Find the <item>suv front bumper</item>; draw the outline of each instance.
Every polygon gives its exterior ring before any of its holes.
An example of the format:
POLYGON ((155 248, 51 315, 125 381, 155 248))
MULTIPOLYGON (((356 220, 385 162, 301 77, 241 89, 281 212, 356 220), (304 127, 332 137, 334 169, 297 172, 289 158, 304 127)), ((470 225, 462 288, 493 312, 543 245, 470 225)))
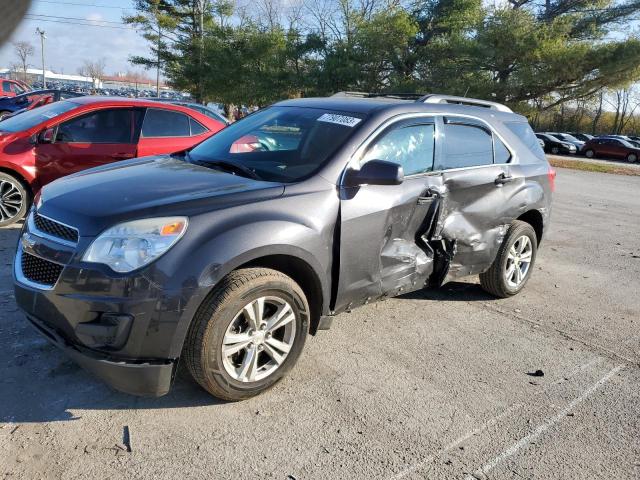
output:
POLYGON ((30 323, 45 337, 53 344, 59 348, 69 357, 83 368, 115 389, 129 394, 143 396, 161 396, 169 392, 175 372, 176 362, 171 360, 147 361, 128 361, 112 359, 105 355, 82 348, 69 342, 52 327, 32 315, 27 314, 26 316, 30 323))

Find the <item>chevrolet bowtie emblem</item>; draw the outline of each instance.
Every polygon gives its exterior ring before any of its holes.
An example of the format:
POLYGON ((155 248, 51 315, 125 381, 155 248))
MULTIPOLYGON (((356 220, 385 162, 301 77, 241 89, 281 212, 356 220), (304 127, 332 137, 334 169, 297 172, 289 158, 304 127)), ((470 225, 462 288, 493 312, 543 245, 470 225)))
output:
POLYGON ((27 233, 24 233, 21 239, 23 249, 31 249, 35 246, 36 242, 36 240, 30 233, 26 232, 27 233))

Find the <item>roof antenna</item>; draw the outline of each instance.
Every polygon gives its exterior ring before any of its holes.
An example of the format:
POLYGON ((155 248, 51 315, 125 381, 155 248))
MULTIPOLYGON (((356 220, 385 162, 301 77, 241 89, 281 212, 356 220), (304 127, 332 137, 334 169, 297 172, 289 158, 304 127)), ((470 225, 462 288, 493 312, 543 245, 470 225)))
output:
POLYGON ((468 85, 467 89, 466 89, 464 94, 463 97, 467 97, 468 91, 470 87, 468 85))

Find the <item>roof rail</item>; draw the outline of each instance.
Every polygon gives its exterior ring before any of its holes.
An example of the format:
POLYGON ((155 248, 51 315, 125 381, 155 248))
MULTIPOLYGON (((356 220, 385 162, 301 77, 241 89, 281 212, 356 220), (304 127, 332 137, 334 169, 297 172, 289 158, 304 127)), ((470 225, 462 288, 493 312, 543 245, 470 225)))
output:
POLYGON ((416 100, 423 103, 441 103, 456 104, 470 106, 474 106, 492 109, 497 111, 513 113, 511 109, 505 105, 495 102, 471 98, 438 94, 427 94, 416 100))
POLYGON ((424 94, 420 93, 373 93, 369 92, 347 91, 336 92, 332 97, 350 97, 371 98, 375 98, 379 97, 409 100, 417 100, 425 96, 424 94))

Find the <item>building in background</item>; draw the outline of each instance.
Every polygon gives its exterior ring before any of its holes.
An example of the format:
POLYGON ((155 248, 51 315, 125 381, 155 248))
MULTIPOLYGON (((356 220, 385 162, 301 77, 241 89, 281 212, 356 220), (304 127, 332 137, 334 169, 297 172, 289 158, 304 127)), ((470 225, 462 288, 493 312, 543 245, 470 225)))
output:
MULTIPOLYGON (((77 85, 77 86, 91 88, 93 85, 92 78, 79 75, 60 74, 47 70, 45 72, 47 81, 77 85)), ((25 74, 20 70, 12 70, 8 68, 0 68, 0 78, 16 79, 24 82, 25 74)), ((42 82, 42 69, 28 68, 26 71, 26 83, 30 85, 34 83, 42 82)), ((101 87, 101 82, 98 82, 97 88, 101 87)))

